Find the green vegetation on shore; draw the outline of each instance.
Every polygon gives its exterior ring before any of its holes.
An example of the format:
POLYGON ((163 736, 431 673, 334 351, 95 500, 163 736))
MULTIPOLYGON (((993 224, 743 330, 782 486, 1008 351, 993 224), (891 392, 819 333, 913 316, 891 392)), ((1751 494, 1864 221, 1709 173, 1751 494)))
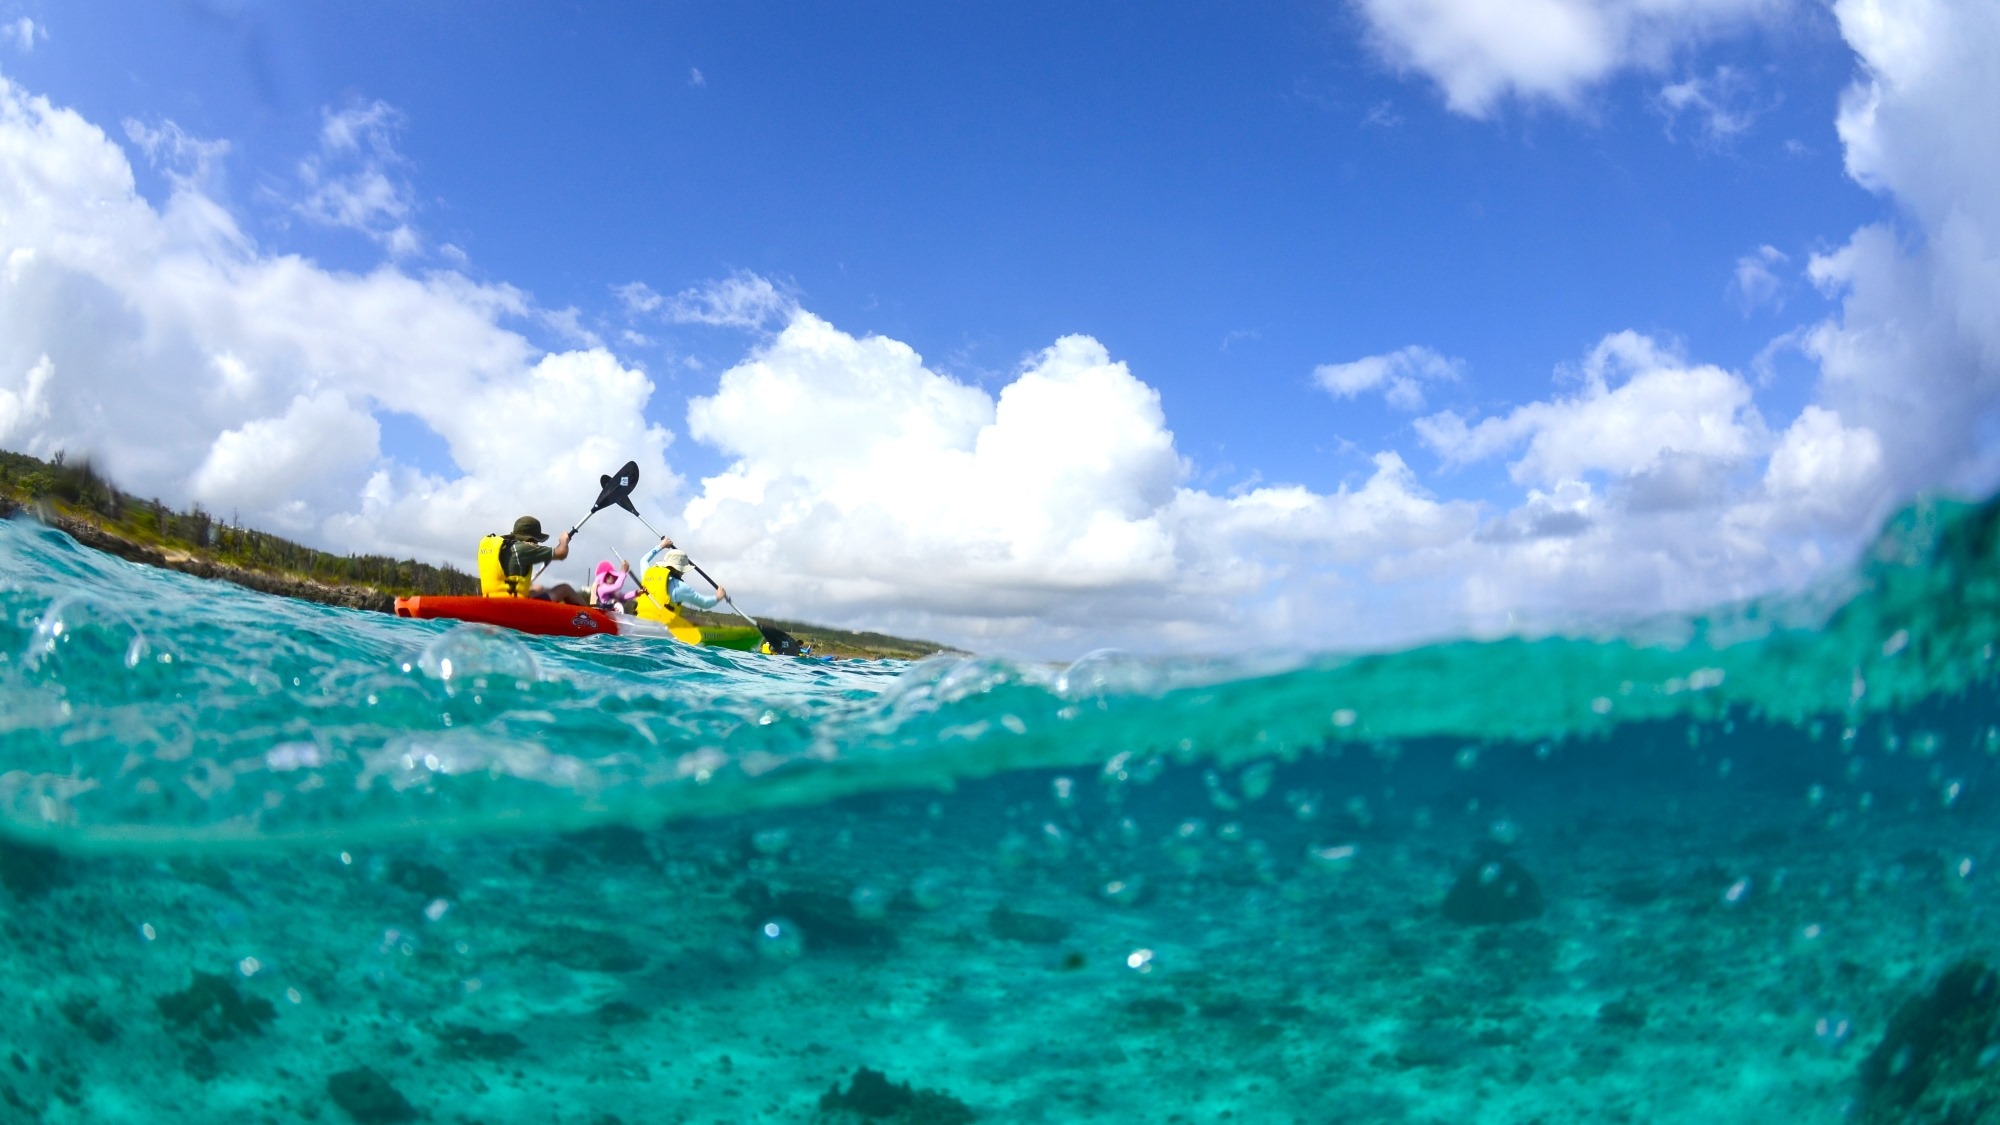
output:
MULTIPOLYGON (((0 518, 10 517, 21 507, 36 507, 46 519, 90 547, 134 561, 233 583, 267 593, 356 608, 390 611, 395 597, 413 595, 471 595, 480 592, 476 577, 452 567, 374 555, 336 555, 216 518, 198 505, 184 511, 124 492, 96 473, 87 461, 72 462, 59 453, 50 461, 0 449, 0 518)), ((841 657, 918 659, 947 649, 929 642, 786 621, 767 620, 811 645, 814 653, 841 657)), ((692 613, 697 623, 736 624, 741 620, 731 615, 692 613)))
POLYGON ((338 555, 310 548, 280 537, 220 521, 197 505, 185 511, 125 493, 98 475, 87 462, 68 462, 60 453, 50 462, 0 450, 0 496, 11 495, 22 503, 47 502, 60 514, 88 521, 101 532, 155 549, 168 556, 184 555, 231 567, 305 579, 315 583, 364 586, 391 597, 421 594, 477 594, 477 578, 452 568, 376 555, 338 555))

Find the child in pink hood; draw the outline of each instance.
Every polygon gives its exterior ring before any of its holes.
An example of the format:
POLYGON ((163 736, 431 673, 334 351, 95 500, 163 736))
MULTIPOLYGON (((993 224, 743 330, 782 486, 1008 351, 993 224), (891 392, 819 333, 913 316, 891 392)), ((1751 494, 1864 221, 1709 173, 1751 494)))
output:
POLYGON ((629 614, 636 612, 636 602, 639 591, 635 585, 631 594, 626 595, 626 586, 630 582, 629 564, 621 562, 615 565, 609 561, 601 561, 595 568, 592 590, 593 602, 599 608, 608 612, 621 612, 629 614))

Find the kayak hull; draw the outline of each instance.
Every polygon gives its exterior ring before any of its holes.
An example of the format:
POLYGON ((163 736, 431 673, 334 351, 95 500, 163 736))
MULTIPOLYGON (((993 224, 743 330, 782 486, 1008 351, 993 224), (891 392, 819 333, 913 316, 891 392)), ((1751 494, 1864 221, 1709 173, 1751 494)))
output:
POLYGON ((619 634, 618 624, 610 615, 595 609, 531 598, 464 596, 426 596, 396 598, 395 609, 397 616, 418 619, 451 619, 490 625, 538 635, 578 637, 619 634))
POLYGON ((758 629, 745 626, 695 626, 676 619, 674 625, 567 604, 529 598, 427 595, 395 599, 395 612, 399 617, 434 620, 455 620, 490 625, 536 635, 578 637, 605 635, 641 637, 746 651, 760 651, 765 639, 758 629))

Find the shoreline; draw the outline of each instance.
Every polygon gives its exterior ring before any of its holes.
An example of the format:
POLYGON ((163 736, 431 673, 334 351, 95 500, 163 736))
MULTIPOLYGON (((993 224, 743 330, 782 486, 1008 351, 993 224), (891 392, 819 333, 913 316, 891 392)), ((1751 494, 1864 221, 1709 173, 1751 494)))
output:
POLYGON ((339 607, 393 613, 395 596, 373 587, 331 583, 226 564, 192 554, 170 552, 115 534, 87 519, 55 511, 52 505, 26 504, 0 496, 0 519, 32 518, 63 531, 83 545, 131 562, 180 572, 201 578, 225 581, 258 592, 339 607))
MULTIPOLYGON (((61 530, 87 547, 142 565, 174 570, 200 578, 225 581, 256 592, 344 608, 393 614, 396 595, 372 586, 326 582, 305 577, 238 566, 188 552, 165 550, 110 531, 87 517, 64 513, 46 501, 25 502, 0 494, 0 519, 31 518, 61 530)), ((817 654, 843 657, 913 659, 954 649, 921 640, 835 629, 803 623, 772 619, 768 622, 810 643, 817 654)), ((690 619, 717 624, 735 624, 737 619, 727 614, 696 613, 690 619)))

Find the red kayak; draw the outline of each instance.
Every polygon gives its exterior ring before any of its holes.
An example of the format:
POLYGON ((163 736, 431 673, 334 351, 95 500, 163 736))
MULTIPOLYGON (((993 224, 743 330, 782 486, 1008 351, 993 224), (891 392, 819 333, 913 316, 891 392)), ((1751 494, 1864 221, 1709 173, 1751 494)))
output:
POLYGON ((464 596, 415 596, 395 599, 395 613, 400 617, 424 619, 451 619, 497 626, 532 634, 577 637, 621 634, 620 624, 609 615, 597 609, 531 598, 464 596))
MULTIPOLYGON (((641 637, 755 652, 772 652, 770 639, 758 628, 739 626, 696 626, 675 615, 664 621, 623 614, 608 614, 597 609, 530 598, 469 596, 414 596, 395 599, 395 613, 402 618, 445 619, 492 625, 535 635, 582 637, 600 635, 641 637)), ((797 655, 796 641, 780 652, 785 655, 797 655)), ((774 631, 772 635, 789 641, 787 634, 774 631)))

